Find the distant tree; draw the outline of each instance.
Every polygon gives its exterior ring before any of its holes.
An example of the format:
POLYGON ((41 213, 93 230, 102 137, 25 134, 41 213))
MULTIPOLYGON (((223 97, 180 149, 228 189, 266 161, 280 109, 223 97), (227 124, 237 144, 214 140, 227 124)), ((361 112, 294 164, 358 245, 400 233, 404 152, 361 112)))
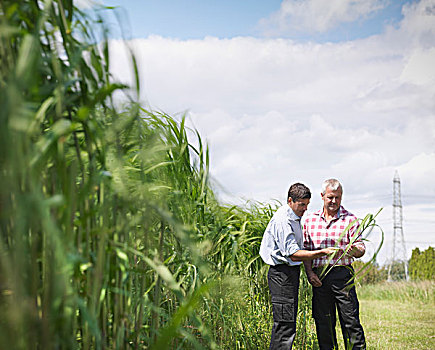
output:
POLYGON ((419 248, 415 248, 412 252, 411 258, 409 262, 409 268, 410 278, 413 280, 435 280, 435 250, 433 247, 429 247, 424 251, 420 252, 419 248))
POLYGON ((413 280, 417 280, 418 278, 419 272, 419 268, 421 252, 420 252, 419 248, 414 248, 416 249, 413 249, 411 257, 409 264, 409 270, 410 278, 413 280))

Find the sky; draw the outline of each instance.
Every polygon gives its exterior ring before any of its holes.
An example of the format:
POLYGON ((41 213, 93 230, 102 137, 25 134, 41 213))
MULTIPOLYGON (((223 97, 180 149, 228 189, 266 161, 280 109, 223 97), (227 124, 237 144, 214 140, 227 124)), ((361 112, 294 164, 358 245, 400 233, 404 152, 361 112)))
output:
MULTIPOLYGON (((321 183, 328 178, 338 178, 344 187, 343 206, 361 218, 382 208, 376 220, 385 233, 385 242, 377 260, 382 264, 392 257, 393 225, 393 178, 397 170, 400 179, 403 227, 407 259, 415 246, 424 249, 435 242, 435 0, 406 1, 390 0, 253 0, 249 1, 169 0, 103 0, 103 5, 116 7, 115 11, 100 11, 111 26, 111 69, 114 79, 127 83, 133 82, 127 47, 134 52, 138 61, 141 84, 141 100, 148 108, 179 117, 185 114, 190 126, 196 128, 209 144, 214 185, 223 201, 240 204, 247 200, 266 202, 278 200, 284 204, 288 187, 295 182, 305 183, 313 193, 308 213, 321 209, 321 183)), ((381 236, 377 230, 369 243, 369 251, 373 251, 381 236)), ((89 0, 75 2, 84 8, 90 5, 89 0)), ((404 254, 398 250, 398 259, 404 254)))

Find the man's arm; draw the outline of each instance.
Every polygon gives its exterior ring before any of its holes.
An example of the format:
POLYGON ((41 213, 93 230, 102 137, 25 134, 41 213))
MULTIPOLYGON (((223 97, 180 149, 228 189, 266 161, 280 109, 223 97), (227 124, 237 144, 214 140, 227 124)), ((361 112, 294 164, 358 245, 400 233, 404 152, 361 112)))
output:
POLYGON ((336 248, 330 247, 331 248, 326 248, 318 250, 311 251, 307 250, 299 250, 290 256, 291 261, 303 261, 312 260, 323 256, 332 254, 336 254, 338 250, 336 248))

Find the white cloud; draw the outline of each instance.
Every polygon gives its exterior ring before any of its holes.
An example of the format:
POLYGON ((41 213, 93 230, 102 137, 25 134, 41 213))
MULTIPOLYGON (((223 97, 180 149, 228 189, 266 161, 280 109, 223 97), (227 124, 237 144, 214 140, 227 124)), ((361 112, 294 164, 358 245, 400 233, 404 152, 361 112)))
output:
MULTIPOLYGON (((358 215, 375 212, 381 207, 385 208, 380 221, 387 235, 391 235, 392 178, 396 169, 402 178, 402 191, 407 232, 418 235, 421 245, 434 243, 435 222, 426 219, 430 216, 435 217, 435 153, 435 92, 434 87, 435 17, 428 9, 434 8, 435 1, 424 0, 404 7, 404 20, 398 26, 388 28, 385 33, 365 39, 334 44, 296 43, 290 40, 241 37, 231 39, 177 40, 154 36, 128 42, 137 54, 143 88, 141 97, 153 107, 172 114, 188 110, 190 120, 211 145, 211 174, 229 191, 221 196, 229 200, 233 196, 263 201, 274 199, 285 200, 285 194, 291 182, 302 181, 312 189, 313 198, 309 211, 321 206, 319 194, 321 182, 327 177, 337 177, 343 182, 345 190, 344 204, 358 215)), ((118 40, 111 43, 112 54, 112 72, 118 79, 131 82, 125 51, 118 40)), ((368 14, 362 7, 356 9, 359 14, 368 14)), ((381 2, 369 2, 374 9, 381 2)), ((333 9, 337 2, 331 2, 333 9)))
POLYGON ((409 195, 418 194, 427 196, 431 196, 435 200, 435 184, 426 182, 429 179, 435 179, 435 152, 427 153, 423 153, 417 154, 410 159, 406 163, 401 165, 399 169, 401 176, 404 180, 413 181, 407 186, 409 195), (422 188, 422 184, 424 184, 424 188, 422 188))
POLYGON ((401 24, 401 28, 399 32, 404 37, 409 40, 412 38, 417 45, 424 47, 432 47, 434 42, 435 30, 435 0, 422 0, 420 1, 411 3, 404 6, 402 11, 405 17, 401 24))
POLYGON ((364 18, 383 8, 387 5, 388 1, 384 0, 330 0, 326 1, 322 0, 284 0, 279 10, 268 18, 263 20, 261 24, 265 31, 273 34, 286 33, 293 31, 324 32, 329 30, 342 23, 351 22, 364 18))
POLYGON ((423 49, 417 50, 412 54, 407 63, 400 77, 402 81, 411 83, 413 84, 427 87, 431 89, 431 93, 435 92, 435 48, 428 49, 423 49))
POLYGON ((385 34, 377 39, 389 44, 385 46, 387 50, 393 50, 390 52, 394 54, 394 50, 403 50, 404 48, 425 49, 433 48, 435 40, 435 0, 422 0, 403 5, 402 12, 404 16, 398 27, 394 26, 387 27, 385 34))

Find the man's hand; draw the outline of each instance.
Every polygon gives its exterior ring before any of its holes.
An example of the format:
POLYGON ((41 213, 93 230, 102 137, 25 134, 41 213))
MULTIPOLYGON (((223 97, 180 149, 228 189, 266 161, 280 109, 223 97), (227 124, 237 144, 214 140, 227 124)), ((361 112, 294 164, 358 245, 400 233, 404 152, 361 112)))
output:
POLYGON ((332 255, 332 257, 337 257, 337 258, 341 257, 344 253, 344 252, 341 248, 335 247, 328 247, 330 248, 325 248, 321 250, 326 254, 324 255, 332 255))
POLYGON ((351 246, 347 252, 347 256, 358 258, 364 255, 365 251, 365 249, 358 245, 351 245, 351 246))
POLYGON ((319 287, 323 284, 322 283, 318 277, 314 272, 310 272, 312 273, 307 274, 307 277, 310 284, 314 287, 319 287))

